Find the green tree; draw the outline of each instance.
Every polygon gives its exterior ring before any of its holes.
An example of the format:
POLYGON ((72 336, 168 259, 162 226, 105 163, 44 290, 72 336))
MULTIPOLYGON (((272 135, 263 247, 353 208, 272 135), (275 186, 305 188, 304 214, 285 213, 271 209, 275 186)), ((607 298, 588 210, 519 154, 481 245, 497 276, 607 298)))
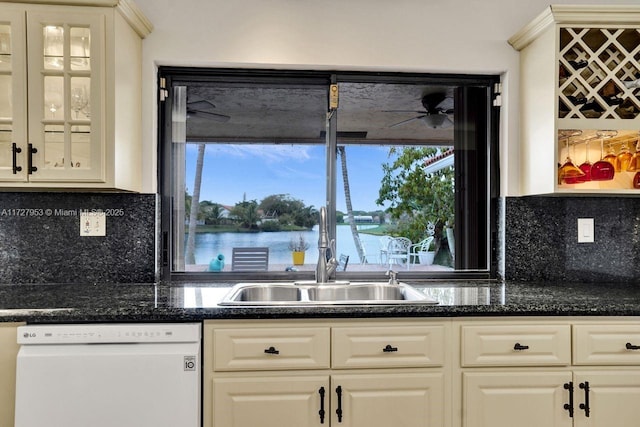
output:
POLYGON ((189 191, 185 190, 185 212, 190 212, 191 208, 191 206, 192 196, 187 192, 189 191))
POLYGON ((220 224, 222 215, 222 206, 216 203, 206 200, 201 202, 200 203, 200 219, 204 220, 205 224, 210 225, 216 225, 220 224))
POLYGON ((431 173, 426 173, 424 169, 425 160, 440 153, 439 147, 392 147, 389 152, 389 162, 382 165, 384 174, 376 203, 382 205, 388 202, 390 206, 387 210, 398 223, 398 234, 407 237, 416 242, 426 237, 427 225, 432 222, 435 226, 435 239, 437 251, 444 236, 444 227, 453 225, 455 199, 454 194, 454 174, 453 167, 447 167, 431 173))
POLYGON ((310 228, 317 223, 317 214, 312 206, 305 206, 304 202, 298 199, 293 198, 287 194, 276 194, 267 196, 260 202, 259 207, 265 214, 273 215, 277 215, 279 222, 283 225, 295 225, 301 227, 310 228))
POLYGON ((294 213, 293 218, 294 224, 300 227, 311 228, 318 223, 318 211, 312 206, 305 206, 294 213))
POLYGON ((242 227, 250 229, 254 229, 257 228, 257 222, 259 218, 258 211, 258 203, 254 200, 249 201, 245 201, 238 203, 232 208, 231 213, 239 222, 242 227))

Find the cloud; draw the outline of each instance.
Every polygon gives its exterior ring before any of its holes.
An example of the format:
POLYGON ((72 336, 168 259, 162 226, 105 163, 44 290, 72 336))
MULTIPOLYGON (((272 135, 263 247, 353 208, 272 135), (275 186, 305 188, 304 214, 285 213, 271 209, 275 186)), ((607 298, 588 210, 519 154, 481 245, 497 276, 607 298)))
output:
POLYGON ((303 145, 299 145, 271 144, 267 145, 251 144, 233 145, 229 144, 213 145, 207 147, 206 153, 210 156, 215 156, 226 155, 241 158, 247 158, 251 157, 258 158, 264 161, 276 163, 288 162, 292 161, 303 162, 314 158, 312 151, 318 147, 303 145))

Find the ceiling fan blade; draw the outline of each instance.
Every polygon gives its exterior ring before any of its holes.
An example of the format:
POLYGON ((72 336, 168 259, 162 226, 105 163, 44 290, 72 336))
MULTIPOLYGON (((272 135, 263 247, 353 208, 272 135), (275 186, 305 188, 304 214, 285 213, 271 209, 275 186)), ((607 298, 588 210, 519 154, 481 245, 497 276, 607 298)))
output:
POLYGON ((436 106, 436 110, 441 111, 447 114, 452 114, 454 111, 454 101, 452 97, 446 97, 445 99, 436 106))
POLYGON ((450 127, 453 125, 453 121, 446 114, 440 113, 431 114, 423 116, 423 120, 426 124, 428 126, 434 129, 445 129, 450 127))
POLYGON ((199 100, 192 101, 188 101, 187 104, 189 107, 195 110, 200 110, 205 109, 216 108, 214 104, 211 102, 207 100, 203 99, 197 99, 199 100))
POLYGON ((452 119, 451 120, 447 114, 446 119, 441 127, 442 128, 448 128, 454 125, 454 123, 452 119))
POLYGON ((437 92, 424 95, 421 101, 428 113, 435 114, 439 112, 453 112, 454 102, 452 97, 443 92, 437 92))
POLYGON ((210 111, 196 110, 188 109, 187 112, 188 116, 193 116, 218 122, 224 123, 230 120, 230 116, 225 115, 217 113, 209 112, 210 111))
POLYGON ((420 115, 422 116, 417 116, 400 122, 390 125, 389 128, 390 128, 402 125, 412 121, 421 119, 424 117, 426 117, 426 115, 420 115))

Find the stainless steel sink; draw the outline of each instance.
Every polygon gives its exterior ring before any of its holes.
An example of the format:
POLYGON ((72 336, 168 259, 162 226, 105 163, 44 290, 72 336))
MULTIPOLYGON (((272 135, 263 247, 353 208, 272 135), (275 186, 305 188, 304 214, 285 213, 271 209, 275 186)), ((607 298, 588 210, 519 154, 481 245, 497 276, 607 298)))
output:
POLYGON ((368 284, 353 284, 345 286, 341 285, 327 285, 314 287, 307 290, 310 301, 399 301, 406 300, 407 292, 407 287, 402 287, 398 285, 380 284, 366 283, 368 284))
POLYGON ((240 283, 236 285, 225 296, 219 304, 225 306, 268 306, 291 305, 367 305, 371 304, 382 305, 409 304, 438 304, 438 301, 431 299, 411 286, 403 283, 392 285, 385 282, 376 282, 332 283, 319 285, 308 282, 296 283, 290 282, 286 283, 279 282, 275 283, 240 283))
POLYGON ((233 288, 231 292, 224 297, 224 302, 247 303, 282 303, 297 302, 302 299, 302 290, 293 284, 267 283, 269 284, 242 284, 233 288))

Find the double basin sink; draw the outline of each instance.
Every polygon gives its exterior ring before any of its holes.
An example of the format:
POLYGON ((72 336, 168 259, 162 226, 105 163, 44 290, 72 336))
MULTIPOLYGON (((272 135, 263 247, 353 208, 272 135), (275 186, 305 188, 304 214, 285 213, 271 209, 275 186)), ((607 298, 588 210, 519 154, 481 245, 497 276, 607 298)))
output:
POLYGON ((396 284, 391 284, 384 282, 333 282, 320 284, 310 281, 300 282, 243 283, 235 285, 225 296, 219 304, 225 306, 266 306, 309 305, 367 305, 371 304, 384 305, 409 304, 438 304, 438 301, 431 299, 410 285, 402 283, 396 284))

